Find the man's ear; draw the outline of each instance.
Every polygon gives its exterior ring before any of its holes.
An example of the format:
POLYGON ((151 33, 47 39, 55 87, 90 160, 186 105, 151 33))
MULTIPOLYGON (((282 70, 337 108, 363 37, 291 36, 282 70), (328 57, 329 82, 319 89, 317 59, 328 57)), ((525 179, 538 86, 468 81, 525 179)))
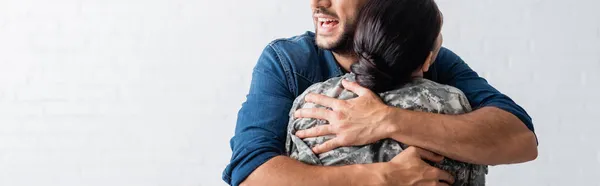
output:
POLYGON ((423 63, 422 68, 422 72, 427 72, 429 69, 434 60, 433 57, 433 52, 430 52, 429 56, 427 57, 425 62, 423 63))

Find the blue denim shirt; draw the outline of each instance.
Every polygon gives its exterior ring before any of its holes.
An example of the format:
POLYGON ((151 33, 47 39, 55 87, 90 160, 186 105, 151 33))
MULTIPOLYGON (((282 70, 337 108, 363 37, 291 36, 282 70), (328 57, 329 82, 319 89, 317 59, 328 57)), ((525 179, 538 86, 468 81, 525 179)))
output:
MULTIPOLYGON (((315 43, 315 35, 311 31, 302 35, 273 41, 265 48, 253 71, 251 84, 247 99, 239 111, 235 133, 230 142, 232 156, 229 165, 225 168, 222 179, 229 184, 237 186, 255 169, 273 157, 280 155, 285 155, 285 141, 290 109, 295 98, 311 85, 344 74, 338 65, 331 51, 319 49, 315 43)), ((505 95, 499 92, 475 72, 458 56, 446 48, 442 48, 436 60, 425 75, 426 78, 440 83, 456 87, 465 93, 473 109, 489 106, 497 107, 513 114, 521 120, 530 130, 534 130, 532 122, 526 111, 505 95)))

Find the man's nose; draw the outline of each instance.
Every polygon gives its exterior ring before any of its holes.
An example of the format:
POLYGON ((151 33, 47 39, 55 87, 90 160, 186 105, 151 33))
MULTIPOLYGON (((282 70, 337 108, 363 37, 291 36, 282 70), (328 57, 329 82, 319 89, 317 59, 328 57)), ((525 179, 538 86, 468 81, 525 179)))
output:
POLYGON ((329 0, 311 0, 311 7, 316 8, 320 7, 324 8, 328 8, 331 7, 331 1, 329 0))

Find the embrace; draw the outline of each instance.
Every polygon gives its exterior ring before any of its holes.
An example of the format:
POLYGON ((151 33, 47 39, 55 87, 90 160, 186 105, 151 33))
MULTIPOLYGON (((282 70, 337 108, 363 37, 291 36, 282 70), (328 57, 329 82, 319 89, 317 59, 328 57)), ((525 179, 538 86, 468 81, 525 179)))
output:
POLYGON ((523 108, 491 86, 454 53, 442 46, 442 34, 443 16, 434 0, 310 0, 315 31, 289 38, 276 40, 267 45, 253 71, 251 86, 246 100, 239 112, 235 133, 230 142, 232 153, 231 161, 223 173, 223 179, 230 185, 270 186, 293 185, 446 185, 485 185, 485 178, 489 165, 523 163, 537 158, 537 142, 531 118, 523 108))

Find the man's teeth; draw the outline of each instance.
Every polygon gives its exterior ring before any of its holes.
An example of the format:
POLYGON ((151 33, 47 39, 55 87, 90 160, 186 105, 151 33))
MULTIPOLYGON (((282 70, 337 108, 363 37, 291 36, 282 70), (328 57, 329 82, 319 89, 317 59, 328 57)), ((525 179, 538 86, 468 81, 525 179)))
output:
POLYGON ((321 22, 333 22, 338 20, 323 18, 318 18, 318 21, 321 22))

